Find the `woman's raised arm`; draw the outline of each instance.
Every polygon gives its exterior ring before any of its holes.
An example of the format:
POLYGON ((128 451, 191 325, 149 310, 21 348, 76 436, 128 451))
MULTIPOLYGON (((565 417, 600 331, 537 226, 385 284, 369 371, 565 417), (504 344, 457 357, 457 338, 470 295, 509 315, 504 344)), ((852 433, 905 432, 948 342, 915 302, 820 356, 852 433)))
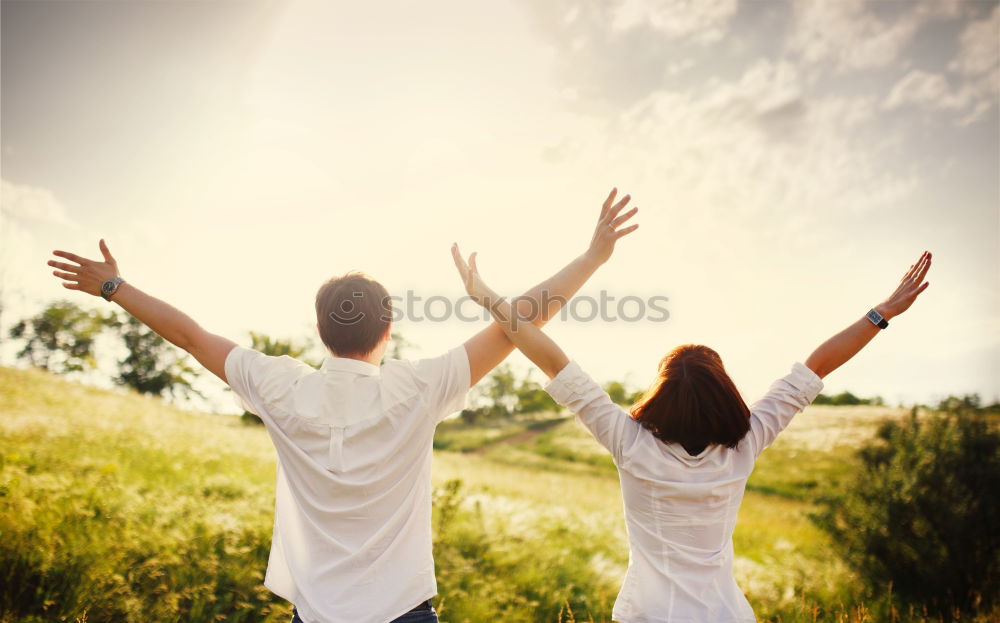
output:
POLYGON ((510 304, 505 298, 498 295, 484 283, 478 272, 476 265, 476 253, 472 254, 467 263, 462 257, 456 243, 452 248, 454 260, 465 285, 468 294, 479 304, 489 310, 494 319, 515 346, 520 350, 550 378, 554 378, 569 360, 560 347, 539 328, 530 322, 522 320, 515 314, 510 304))
MULTIPOLYGON (((864 316, 820 345, 805 361, 805 365, 814 371, 821 379, 857 354, 881 329, 876 323, 877 317, 864 316)), ((931 253, 925 251, 918 260, 904 275, 898 287, 883 303, 875 306, 874 310, 887 322, 907 310, 912 304, 918 295, 928 287, 929 282, 923 281, 931 265, 931 253)))

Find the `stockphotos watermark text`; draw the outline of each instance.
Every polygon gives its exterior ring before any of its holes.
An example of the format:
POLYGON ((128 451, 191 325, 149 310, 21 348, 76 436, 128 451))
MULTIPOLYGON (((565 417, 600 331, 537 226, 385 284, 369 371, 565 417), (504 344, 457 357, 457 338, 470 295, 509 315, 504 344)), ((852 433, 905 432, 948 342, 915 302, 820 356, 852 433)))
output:
MULTIPOLYGON (((559 303, 559 319, 586 322, 598 320, 605 322, 665 322, 671 317, 666 305, 670 298, 660 295, 645 297, 633 295, 617 297, 602 289, 598 296, 580 295, 569 300, 543 291, 539 298, 519 296, 509 301, 517 313, 512 324, 516 327, 517 319, 534 318, 541 309, 549 309, 553 304, 559 303)), ((477 322, 491 319, 490 312, 467 295, 454 299, 441 295, 423 297, 408 289, 403 296, 395 295, 387 297, 380 303, 384 312, 383 321, 446 322, 457 320, 464 322, 477 322)), ((343 325, 352 325, 361 321, 366 313, 351 299, 344 299, 338 309, 329 314, 332 320, 343 325)), ((358 299, 365 297, 364 293, 354 291, 351 298, 358 299)))

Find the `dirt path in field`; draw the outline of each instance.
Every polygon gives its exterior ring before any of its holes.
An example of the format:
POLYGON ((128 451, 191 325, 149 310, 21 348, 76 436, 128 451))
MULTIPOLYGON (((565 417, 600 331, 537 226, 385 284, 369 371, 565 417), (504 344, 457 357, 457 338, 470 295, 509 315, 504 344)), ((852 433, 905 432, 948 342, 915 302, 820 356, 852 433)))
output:
POLYGON ((482 455, 489 449, 500 444, 517 444, 530 441, 567 420, 564 418, 547 421, 533 428, 516 434, 491 441, 471 451, 470 454, 482 455))

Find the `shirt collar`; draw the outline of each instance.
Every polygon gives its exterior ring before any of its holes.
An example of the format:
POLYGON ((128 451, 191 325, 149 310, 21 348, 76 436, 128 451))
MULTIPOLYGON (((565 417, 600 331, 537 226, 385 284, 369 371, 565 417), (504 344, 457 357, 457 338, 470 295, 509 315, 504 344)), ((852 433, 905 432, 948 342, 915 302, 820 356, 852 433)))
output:
POLYGON ((379 375, 380 371, 379 367, 368 362, 349 358, 329 356, 324 359, 321 369, 323 371, 344 371, 369 376, 379 375))

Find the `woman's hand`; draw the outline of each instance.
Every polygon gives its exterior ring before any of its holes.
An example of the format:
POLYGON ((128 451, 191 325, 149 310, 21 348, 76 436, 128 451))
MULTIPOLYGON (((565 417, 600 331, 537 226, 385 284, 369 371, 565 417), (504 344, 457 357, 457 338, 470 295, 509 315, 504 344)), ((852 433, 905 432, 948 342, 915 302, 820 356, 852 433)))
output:
POLYGON ((604 203, 589 247, 585 254, 588 258, 597 264, 603 264, 611 257, 617 240, 639 228, 637 224, 618 229, 638 212, 638 208, 634 207, 629 211, 619 215, 621 211, 630 200, 630 195, 626 195, 617 203, 613 204, 618 189, 613 188, 604 203))
MULTIPOLYGON (((822 378, 838 368, 853 357, 881 331, 866 317, 862 316, 849 326, 817 347, 804 363, 822 378)), ((931 262, 931 254, 925 251, 918 260, 904 275, 899 286, 887 300, 874 308, 887 320, 898 315, 910 307, 916 298, 929 284, 923 281, 931 262)))
POLYGON ((75 263, 70 264, 53 260, 48 261, 48 265, 61 270, 53 270, 53 275, 64 280, 62 286, 68 289, 82 291, 95 296, 101 296, 101 287, 104 282, 111 278, 120 276, 117 263, 111 254, 105 242, 101 238, 99 247, 105 261, 101 262, 87 259, 65 251, 55 250, 53 254, 75 263))
POLYGON ((930 267, 932 257, 930 252, 925 251, 918 260, 904 275, 898 287, 886 300, 874 308, 887 320, 900 314, 907 310, 915 300, 917 296, 929 286, 929 282, 923 281, 930 267))
POLYGON ((476 253, 472 253, 467 263, 463 258, 456 243, 452 245, 452 253, 455 263, 469 296, 489 311, 493 318, 511 341, 550 378, 554 378, 568 362, 567 356, 553 341, 531 322, 520 323, 512 310, 510 303, 498 295, 484 283, 478 272, 476 264, 476 253))
POLYGON ((467 263, 463 258, 457 244, 453 243, 451 250, 454 261, 461 277, 467 293, 475 302, 490 310, 494 305, 500 301, 500 297, 490 288, 485 284, 478 272, 476 264, 476 251, 471 254, 467 263))

